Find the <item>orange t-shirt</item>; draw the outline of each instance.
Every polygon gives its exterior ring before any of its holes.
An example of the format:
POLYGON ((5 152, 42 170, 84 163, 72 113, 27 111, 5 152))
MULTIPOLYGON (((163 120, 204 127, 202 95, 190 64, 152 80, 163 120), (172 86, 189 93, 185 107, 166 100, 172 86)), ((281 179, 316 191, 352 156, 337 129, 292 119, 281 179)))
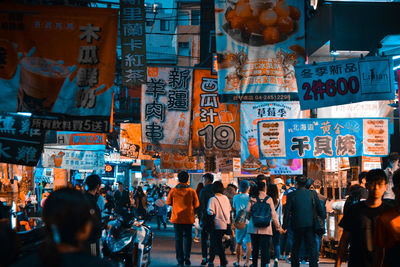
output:
POLYGON ((169 192, 166 204, 172 207, 171 219, 171 223, 180 224, 193 224, 195 220, 195 208, 199 208, 199 200, 197 194, 195 190, 191 188, 186 184, 179 183, 178 185, 169 192))
POLYGON ((391 209, 384 213, 378 218, 375 229, 374 237, 374 241, 377 246, 388 249, 392 248, 396 243, 400 242, 400 207, 395 208, 391 209))

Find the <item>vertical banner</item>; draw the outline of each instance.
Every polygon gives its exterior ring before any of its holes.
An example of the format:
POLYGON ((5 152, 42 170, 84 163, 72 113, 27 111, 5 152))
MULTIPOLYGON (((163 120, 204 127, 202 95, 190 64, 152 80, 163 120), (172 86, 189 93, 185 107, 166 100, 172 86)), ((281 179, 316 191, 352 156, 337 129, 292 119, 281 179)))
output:
POLYGON ((128 94, 132 97, 140 97, 141 84, 146 83, 146 46, 145 23, 146 16, 145 11, 144 0, 120 0, 120 7, 121 53, 122 86, 128 88, 128 94))
POLYGON ((267 119, 267 120, 291 118, 302 118, 302 113, 300 110, 300 106, 298 102, 267 102, 263 103, 241 103, 241 120, 242 124, 241 129, 241 159, 242 173, 249 173, 270 172, 271 175, 278 175, 285 174, 289 175, 302 174, 303 170, 302 159, 292 159, 288 160, 284 159, 278 159, 260 160, 258 142, 257 125, 258 121, 267 119))
POLYGON ((305 26, 304 1, 292 0, 266 1, 237 1, 215 0, 216 36, 218 59, 218 70, 219 92, 222 102, 237 101, 280 101, 297 100, 297 88, 294 67, 297 63, 303 63, 305 58, 305 26))
POLYGON ((54 6, 12 5, 1 4, 0 9, 4 11, 0 15, 0 49, 1 53, 0 68, 0 110, 8 112, 21 111, 44 115, 53 115, 33 119, 31 127, 36 129, 96 132, 108 132, 110 128, 110 120, 112 101, 112 89, 114 82, 118 20, 118 10, 101 8, 59 7, 54 6))
POLYGON ((193 154, 197 154, 201 155, 232 158, 240 155, 240 108, 239 104, 228 104, 220 103, 218 95, 218 84, 217 77, 211 74, 211 70, 194 70, 194 86, 193 99, 192 148, 193 154))
POLYGON ((143 155, 143 148, 141 136, 141 124, 127 123, 121 123, 120 126, 121 131, 120 132, 120 155, 136 159, 148 160, 152 160, 152 156, 143 155))
POLYGON ((192 92, 192 71, 187 69, 149 67, 147 75, 148 79, 147 84, 143 85, 142 89, 141 108, 142 136, 142 140, 145 154, 150 154, 162 152, 168 152, 188 154, 189 142, 190 116, 192 92))

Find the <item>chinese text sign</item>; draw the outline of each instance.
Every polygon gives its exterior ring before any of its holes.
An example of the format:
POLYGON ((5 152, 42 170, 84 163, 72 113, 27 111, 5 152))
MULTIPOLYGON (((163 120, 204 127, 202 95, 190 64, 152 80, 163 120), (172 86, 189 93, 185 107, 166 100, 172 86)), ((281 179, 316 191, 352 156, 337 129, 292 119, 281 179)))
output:
POLYGON ((121 51, 122 86, 127 87, 129 95, 133 97, 140 96, 141 84, 146 83, 146 45, 145 22, 146 17, 145 10, 144 0, 137 0, 133 1, 121 1, 120 9, 121 51))
POLYGON ((43 149, 44 137, 44 132, 38 129, 31 129, 31 124, 29 116, 27 116, 12 114, 0 113, 0 162, 10 163, 29 166, 36 166, 38 161, 39 160, 43 149))
POLYGON ((218 95, 218 82, 216 76, 211 75, 210 70, 195 70, 194 75, 193 119, 192 126, 193 133, 192 136, 192 144, 193 154, 197 154, 209 156, 226 157, 231 158, 240 156, 240 109, 239 104, 228 104, 220 103, 218 95))
POLYGON ((142 88, 141 123, 142 121, 142 140, 145 154, 157 152, 176 152, 188 153, 189 142, 190 116, 192 92, 192 71, 187 69, 169 68, 162 68, 148 67, 147 83, 142 88))
POLYGON ((118 19, 118 10, 94 8, 65 7, 39 6, 1 5, 0 9, 9 11, 0 14, 0 82, 1 92, 0 107, 2 111, 12 112, 16 111, 31 112, 37 114, 61 114, 57 123, 53 124, 36 123, 32 124, 33 128, 74 131, 92 131, 92 123, 99 122, 103 132, 108 132, 110 126, 103 121, 109 121, 112 103, 112 89, 114 81, 118 19), (87 130, 78 129, 78 120, 83 123, 85 115, 91 121, 87 130), (71 117, 75 120, 76 127, 72 126, 71 117))
POLYGON ((371 100, 393 100, 395 96, 392 58, 384 57, 368 57, 363 59, 355 59, 322 63, 311 65, 296 66, 296 75, 299 92, 300 105, 302 110, 322 107, 333 106, 371 100))
POLYGON ((299 104, 296 102, 276 102, 254 103, 241 103, 241 169, 242 173, 257 173, 264 170, 269 172, 273 175, 280 175, 285 174, 290 175, 301 174, 303 173, 302 160, 270 159, 260 159, 258 143, 257 123, 262 120, 268 120, 292 118, 302 118, 302 113, 299 104))
POLYGON ((386 156, 388 153, 389 135, 388 126, 388 119, 374 119, 315 119, 262 121, 258 122, 259 148, 261 158, 287 158, 291 159, 302 158, 352 157, 361 156, 386 156))

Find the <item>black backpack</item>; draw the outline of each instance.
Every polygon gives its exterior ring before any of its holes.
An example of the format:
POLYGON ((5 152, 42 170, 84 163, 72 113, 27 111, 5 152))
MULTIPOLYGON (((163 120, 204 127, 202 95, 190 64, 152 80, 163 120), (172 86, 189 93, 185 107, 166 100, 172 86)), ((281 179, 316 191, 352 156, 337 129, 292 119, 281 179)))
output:
POLYGON ((261 228, 268 227, 270 224, 272 219, 271 212, 271 208, 267 201, 269 198, 269 196, 267 196, 262 200, 261 201, 257 195, 256 200, 258 201, 254 203, 251 208, 251 216, 253 220, 253 223, 255 227, 263 227, 261 228))

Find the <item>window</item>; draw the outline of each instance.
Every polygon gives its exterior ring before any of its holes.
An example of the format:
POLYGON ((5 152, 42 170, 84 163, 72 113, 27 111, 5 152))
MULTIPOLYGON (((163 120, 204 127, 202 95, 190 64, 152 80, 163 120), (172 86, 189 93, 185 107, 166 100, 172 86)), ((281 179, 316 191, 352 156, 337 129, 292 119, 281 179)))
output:
POLYGON ((179 42, 178 45, 179 48, 189 48, 189 42, 179 42))
POLYGON ((200 10, 191 10, 191 25, 200 25, 200 10))
POLYGON ((164 19, 161 19, 160 22, 160 30, 163 31, 169 31, 169 21, 164 19))
POLYGON ((151 27, 153 26, 154 22, 154 20, 147 20, 146 22, 146 26, 151 27))
POLYGON ((183 11, 179 11, 178 18, 178 24, 181 25, 190 25, 189 20, 190 22, 189 13, 190 12, 183 11))

